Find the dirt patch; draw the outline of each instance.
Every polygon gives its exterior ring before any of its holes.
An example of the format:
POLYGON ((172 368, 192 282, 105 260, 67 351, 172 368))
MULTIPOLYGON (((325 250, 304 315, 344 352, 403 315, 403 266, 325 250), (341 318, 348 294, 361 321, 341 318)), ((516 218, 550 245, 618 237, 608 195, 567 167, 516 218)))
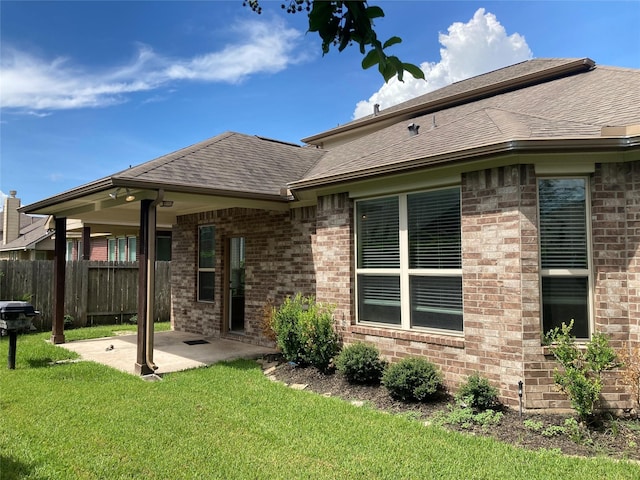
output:
MULTIPOLYGON (((578 424, 571 415, 523 413, 522 418, 517 410, 503 408, 500 424, 447 424, 446 427, 455 430, 492 437, 503 442, 534 450, 543 449, 558 450, 567 455, 590 456, 606 456, 640 461, 640 420, 636 418, 622 418, 605 415, 594 424, 588 427, 578 424), (570 418, 568 425, 564 422, 570 418)), ((393 399, 383 386, 350 385, 340 373, 323 374, 313 367, 302 368, 286 363, 280 363, 268 373, 277 380, 289 385, 306 385, 306 389, 324 395, 342 398, 347 401, 359 402, 390 413, 406 415, 422 422, 438 422, 457 407, 451 396, 443 395, 434 402, 422 403, 406 403, 393 399)))

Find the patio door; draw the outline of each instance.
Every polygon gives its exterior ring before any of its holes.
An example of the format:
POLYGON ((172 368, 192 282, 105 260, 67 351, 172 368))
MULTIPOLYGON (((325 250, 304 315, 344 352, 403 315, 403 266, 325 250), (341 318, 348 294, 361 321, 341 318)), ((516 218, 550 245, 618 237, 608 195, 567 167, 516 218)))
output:
POLYGON ((229 241, 229 280, 228 303, 228 330, 232 332, 244 332, 245 324, 245 241, 244 237, 232 237, 229 241))

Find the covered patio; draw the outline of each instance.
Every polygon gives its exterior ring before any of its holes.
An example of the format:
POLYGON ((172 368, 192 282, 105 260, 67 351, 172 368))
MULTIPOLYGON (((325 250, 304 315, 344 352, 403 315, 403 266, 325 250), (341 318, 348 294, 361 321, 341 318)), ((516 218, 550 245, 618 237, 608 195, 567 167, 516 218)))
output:
MULTIPOLYGON (((158 369, 154 372, 158 375, 206 366, 219 362, 240 359, 256 359, 268 354, 277 353, 274 349, 250 344, 228 339, 208 337, 185 332, 171 331, 154 333, 154 359, 158 369)), ((80 355, 82 360, 97 362, 130 374, 139 374, 135 367, 137 351, 137 334, 130 334, 110 337, 69 342, 59 345, 80 355)))

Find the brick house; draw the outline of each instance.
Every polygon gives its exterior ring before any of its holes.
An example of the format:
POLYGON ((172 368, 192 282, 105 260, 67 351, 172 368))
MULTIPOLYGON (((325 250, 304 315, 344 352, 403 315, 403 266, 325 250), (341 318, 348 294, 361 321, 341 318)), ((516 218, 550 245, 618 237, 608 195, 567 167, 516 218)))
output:
MULTIPOLYGON (((145 224, 147 207, 159 224, 172 226, 172 321, 175 329, 266 345, 261 325, 264 307, 297 292, 315 295, 319 301, 334 304, 338 328, 345 343, 362 340, 376 344, 391 361, 410 355, 425 356, 440 367, 451 390, 477 371, 498 387, 504 403, 517 405, 519 380, 524 382, 524 407, 529 410, 569 407, 564 395, 554 392, 552 374, 555 364, 541 341, 544 332, 574 318, 576 336, 587 340, 595 330, 607 333, 615 347, 640 343, 640 236, 637 231, 640 216, 640 70, 596 66, 590 59, 535 59, 465 80, 303 140, 305 147, 229 132, 24 208, 26 212, 81 218, 88 224, 116 216, 145 224), (105 196, 115 188, 129 188, 142 202, 111 201, 105 196)), ((630 407, 630 398, 611 373, 603 397, 609 408, 630 407)))

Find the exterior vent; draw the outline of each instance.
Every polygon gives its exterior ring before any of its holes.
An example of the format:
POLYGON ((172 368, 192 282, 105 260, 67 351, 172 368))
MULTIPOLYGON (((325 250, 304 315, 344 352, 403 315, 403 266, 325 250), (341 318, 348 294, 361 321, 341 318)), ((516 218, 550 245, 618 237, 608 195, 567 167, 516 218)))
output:
POLYGON ((418 134, 418 129, 419 131, 420 126, 414 123, 410 123, 412 124, 409 124, 407 128, 408 128, 410 135, 410 136, 414 136, 418 134))

